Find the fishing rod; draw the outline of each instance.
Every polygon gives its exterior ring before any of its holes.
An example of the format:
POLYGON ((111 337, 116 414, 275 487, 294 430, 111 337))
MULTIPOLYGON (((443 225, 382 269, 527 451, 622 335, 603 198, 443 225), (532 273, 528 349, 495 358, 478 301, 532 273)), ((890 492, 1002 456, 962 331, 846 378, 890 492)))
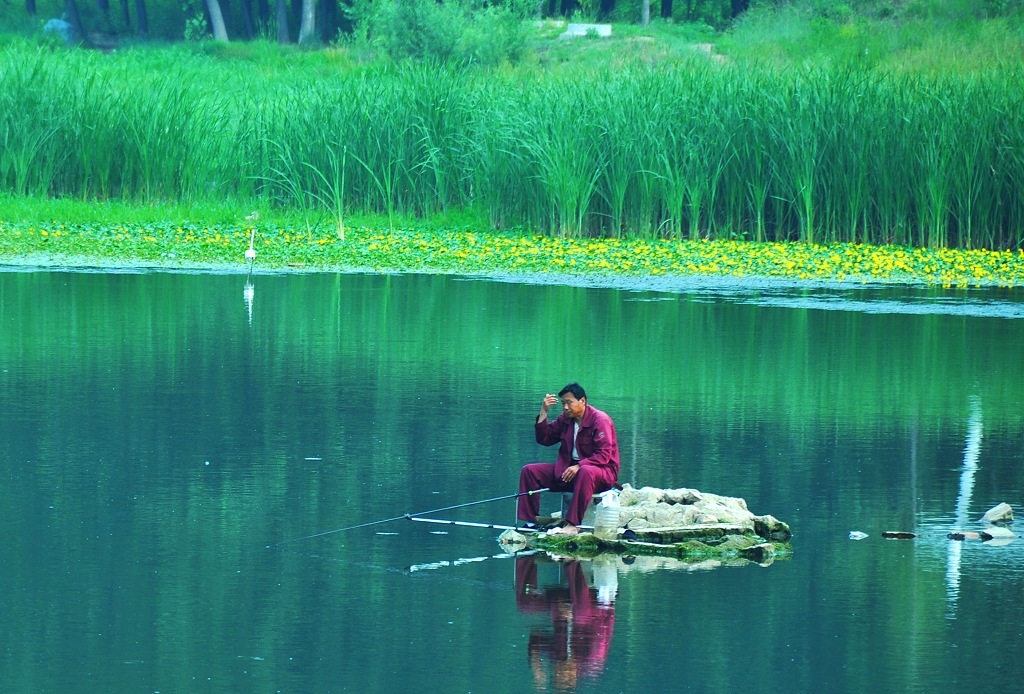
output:
POLYGON ((492 498, 454 505, 436 509, 414 513, 407 513, 402 515, 345 527, 281 541, 274 546, 320 537, 336 533, 404 519, 411 519, 415 516, 421 516, 475 505, 524 496, 550 491, 549 487, 533 490, 492 498))
MULTIPOLYGON (((489 523, 427 518, 408 516, 408 520, 412 521, 469 527, 504 530, 514 530, 523 533, 533 533, 538 532, 537 528, 489 523)), ((593 526, 580 524, 582 525, 576 526, 581 530, 593 530, 593 526)))

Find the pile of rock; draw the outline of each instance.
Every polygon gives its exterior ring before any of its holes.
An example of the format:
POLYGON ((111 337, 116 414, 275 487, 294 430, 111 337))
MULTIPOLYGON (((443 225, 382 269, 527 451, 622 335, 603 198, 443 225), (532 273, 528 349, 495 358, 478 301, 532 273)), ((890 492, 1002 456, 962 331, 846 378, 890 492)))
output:
POLYGON ((689 529, 695 531, 686 534, 696 536, 702 527, 726 525, 740 527, 765 539, 786 542, 792 537, 789 526, 770 515, 758 516, 749 511, 745 499, 723 496, 687 488, 673 489, 662 489, 647 487, 637 489, 626 483, 619 497, 620 512, 619 525, 636 533, 649 532, 654 529, 689 529))
POLYGON ((776 557, 790 554, 791 533, 788 525, 769 515, 759 516, 750 512, 743 498, 728 497, 687 489, 635 488, 627 484, 619 495, 618 523, 615 529, 602 528, 600 532, 582 532, 573 536, 507 531, 498 539, 508 552, 529 548, 577 556, 593 556, 605 552, 636 556, 641 555, 674 557, 691 563, 713 559, 719 562, 731 559, 769 563, 776 557))

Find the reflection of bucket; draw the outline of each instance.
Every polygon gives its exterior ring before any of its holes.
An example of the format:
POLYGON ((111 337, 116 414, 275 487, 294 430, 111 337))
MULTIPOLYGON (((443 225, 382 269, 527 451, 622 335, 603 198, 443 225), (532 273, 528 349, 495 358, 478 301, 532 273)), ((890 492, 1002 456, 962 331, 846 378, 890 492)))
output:
POLYGON ((616 539, 619 522, 619 510, 618 491, 613 489, 601 494, 601 500, 596 510, 594 526, 594 533, 599 539, 610 540, 616 539))
POLYGON ((609 605, 613 603, 615 599, 617 591, 617 566, 612 562, 605 562, 595 561, 593 571, 594 583, 598 590, 598 602, 603 605, 609 605))

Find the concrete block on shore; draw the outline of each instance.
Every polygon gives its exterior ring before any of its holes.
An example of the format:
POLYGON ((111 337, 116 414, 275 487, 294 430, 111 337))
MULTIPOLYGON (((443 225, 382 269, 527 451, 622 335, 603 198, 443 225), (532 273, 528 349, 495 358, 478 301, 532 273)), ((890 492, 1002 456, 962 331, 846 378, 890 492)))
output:
POLYGON ((564 39, 580 37, 584 37, 592 34, 604 38, 610 37, 612 33, 612 25, 608 24, 596 24, 568 23, 566 31, 559 36, 560 39, 564 39))

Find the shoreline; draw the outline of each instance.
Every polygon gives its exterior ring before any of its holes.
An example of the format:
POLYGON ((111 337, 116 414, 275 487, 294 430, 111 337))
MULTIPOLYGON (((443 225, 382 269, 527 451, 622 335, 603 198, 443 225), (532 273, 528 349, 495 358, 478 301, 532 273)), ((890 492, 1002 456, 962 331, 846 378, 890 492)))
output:
POLYGON ((773 291, 814 288, 839 289, 900 287, 920 289, 1015 288, 1024 286, 1024 251, 933 249, 840 243, 760 242, 737 240, 626 238, 565 238, 525 232, 484 232, 458 228, 382 228, 378 226, 345 227, 343 234, 332 230, 230 224, 208 225, 161 223, 96 224, 9 222, 0 219, 0 270, 70 270, 86 272, 166 272, 244 274, 250 271, 245 257, 251 245, 256 254, 254 275, 306 273, 433 274, 516 282, 614 288, 641 291, 773 291))
POLYGON ((55 272, 137 274, 153 273, 244 276, 255 278, 288 275, 332 274, 407 275, 442 275, 460 279, 514 283, 676 294, 687 293, 748 294, 752 292, 783 293, 799 290, 861 291, 890 289, 927 290, 1013 290, 1019 287, 988 281, 943 287, 936 283, 914 278, 847 277, 842 280, 824 277, 800 278, 759 275, 734 276, 730 275, 692 274, 628 275, 623 274, 569 273, 503 270, 481 271, 429 268, 332 265, 256 265, 251 271, 244 263, 227 261, 159 261, 139 259, 118 259, 107 257, 31 253, 21 256, 0 256, 0 272, 55 272))

